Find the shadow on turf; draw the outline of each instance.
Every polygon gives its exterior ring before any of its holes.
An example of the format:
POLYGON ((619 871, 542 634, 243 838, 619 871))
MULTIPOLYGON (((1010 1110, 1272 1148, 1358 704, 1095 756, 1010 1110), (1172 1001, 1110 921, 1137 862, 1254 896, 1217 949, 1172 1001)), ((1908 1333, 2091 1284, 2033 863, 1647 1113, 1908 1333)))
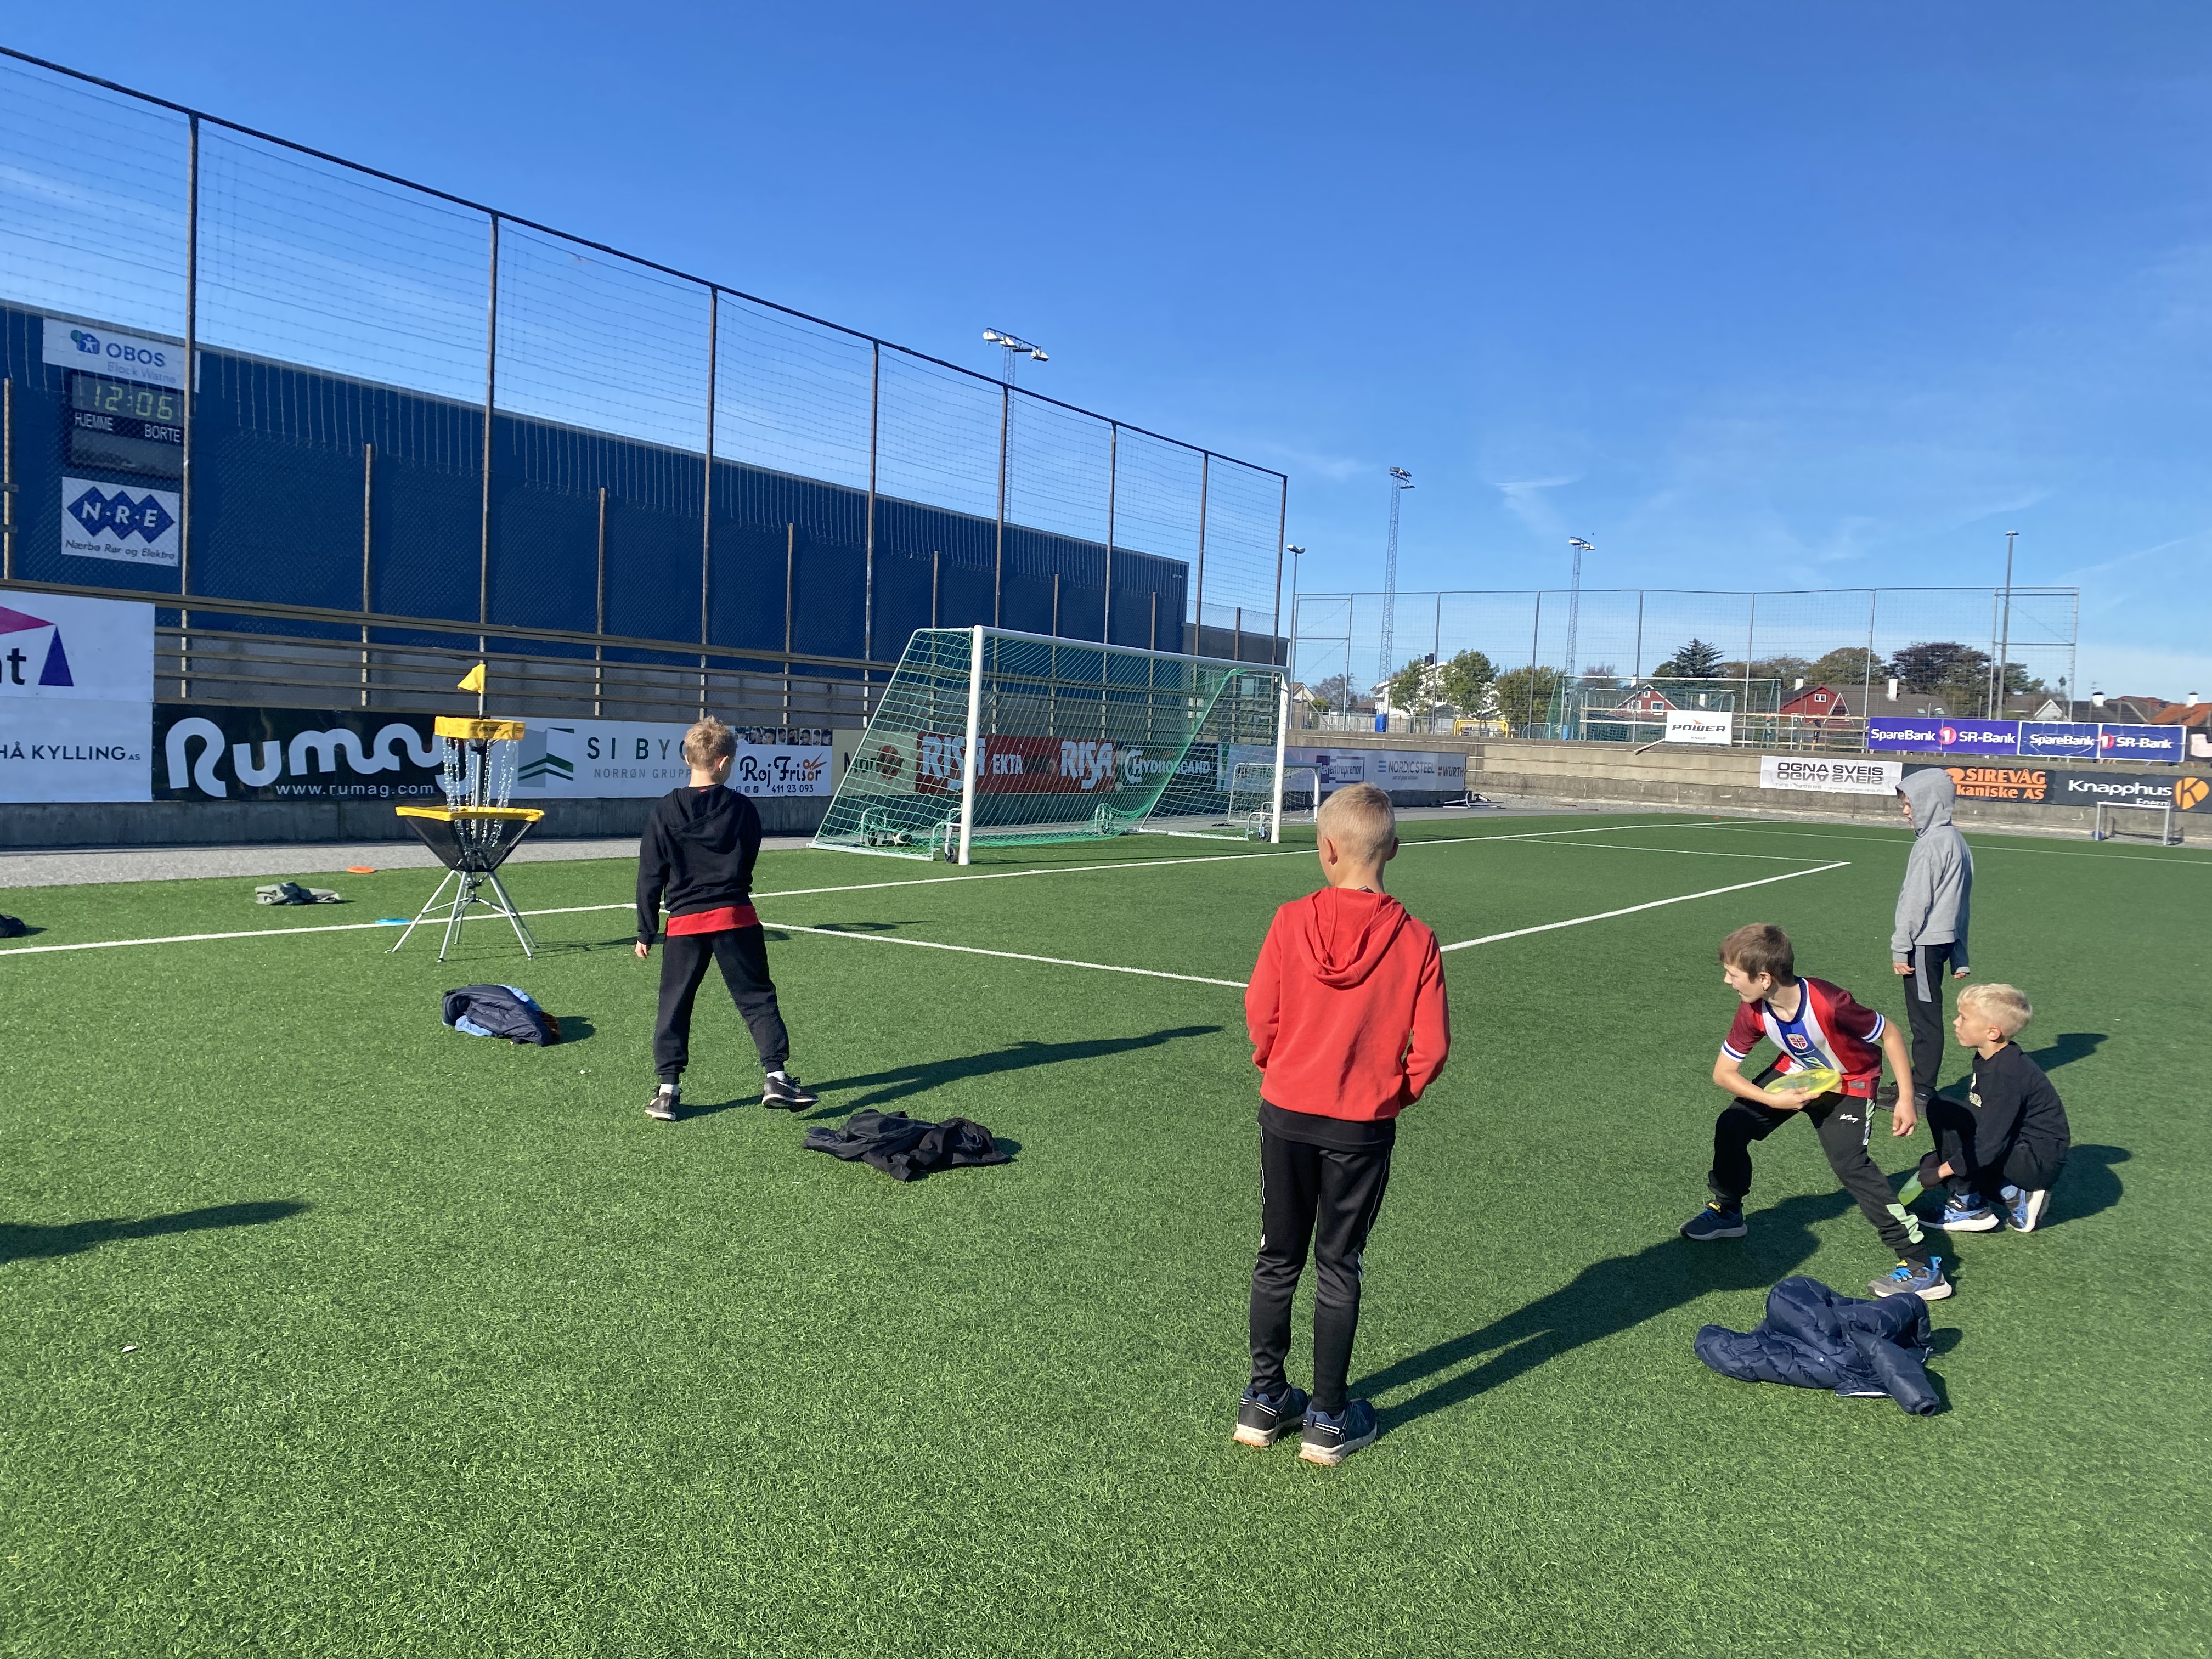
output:
POLYGON ((1224 1029, 1217 1025, 1193 1025, 1170 1028, 1137 1036, 1050 1042, 1024 1041, 998 1050, 935 1060, 918 1060, 885 1071, 834 1079, 814 1086, 820 1091, 859 1088, 872 1091, 854 1099, 825 1105, 808 1115, 818 1119, 907 1099, 947 1084, 1067 1061, 1121 1054, 1162 1045, 1171 1041, 1214 1035, 1224 1029))
MULTIPOLYGON (((1410 1398, 1379 1407, 1378 1414, 1386 1431, 1462 1403, 1579 1346, 1618 1334, 1715 1291, 1764 1291, 1797 1270, 1820 1246, 1812 1225, 1851 1208, 1850 1195, 1838 1192, 1796 1196, 1748 1216, 1750 1232, 1743 1240, 1700 1243, 1671 1236, 1632 1255, 1608 1258, 1587 1267, 1573 1281, 1489 1325, 1404 1358, 1358 1382, 1353 1392, 1368 1396, 1429 1382, 1410 1398), (1456 1369, 1486 1354, 1491 1357, 1467 1370, 1456 1369)), ((1866 1294, 1858 1285, 1844 1285, 1844 1294, 1866 1294)))
POLYGON ((309 1208, 306 1203, 287 1200, 264 1200, 224 1205, 137 1219, 112 1218, 51 1225, 0 1223, 0 1263, 75 1255, 112 1243, 217 1228, 267 1224, 289 1218, 309 1208))
POLYGON ((2058 1034, 2050 1045, 2028 1053, 2028 1058, 2046 1073, 2075 1060, 2093 1055, 2108 1037, 2103 1033, 2069 1032, 2058 1034))

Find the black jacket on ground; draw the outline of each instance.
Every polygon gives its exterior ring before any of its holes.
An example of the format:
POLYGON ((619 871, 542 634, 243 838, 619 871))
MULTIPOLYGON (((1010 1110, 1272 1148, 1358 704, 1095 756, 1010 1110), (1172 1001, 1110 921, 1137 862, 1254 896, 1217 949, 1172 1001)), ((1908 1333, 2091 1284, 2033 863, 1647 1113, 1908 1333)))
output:
POLYGON ((1980 1170, 2001 1168, 2014 1145, 2028 1147, 2039 1162, 2053 1167, 2063 1162, 2070 1144, 2070 1128, 2060 1098, 2046 1075, 2015 1042, 2008 1042, 1992 1057, 1975 1057, 1967 1103, 1973 1111, 1976 1128, 1972 1146, 1961 1148, 1970 1162, 1961 1176, 1980 1170))
POLYGON ((975 1121, 955 1117, 941 1123, 910 1119, 902 1112, 886 1114, 870 1109, 855 1112, 842 1129, 825 1126, 808 1130, 803 1144, 805 1149, 827 1152, 846 1161, 862 1161, 902 1182, 937 1169, 1000 1164, 1010 1161, 1011 1154, 999 1149, 988 1129, 975 1121))
POLYGON ((446 992, 441 1001, 442 1023, 466 1035, 504 1037, 514 1042, 546 1047, 561 1040, 558 1019, 544 1010, 528 993, 507 985, 477 984, 446 992))
POLYGON ((1796 1275, 1778 1284, 1769 1293, 1765 1317, 1752 1333, 1739 1333, 1715 1325, 1703 1326, 1693 1342, 1696 1355, 1713 1370, 1739 1380, 1824 1389, 1845 1395, 1887 1395, 1910 1414, 1931 1414, 1941 1407, 1941 1398, 1924 1370, 1931 1334, 1924 1302, 1917 1295, 1900 1294, 1870 1301, 1844 1297, 1817 1279, 1796 1275))
POLYGON ((695 789, 688 785, 672 791, 657 804, 641 839, 637 892, 638 939, 649 945, 659 933, 661 906, 673 917, 749 903, 750 880, 763 834, 760 817, 750 799, 722 785, 695 789))

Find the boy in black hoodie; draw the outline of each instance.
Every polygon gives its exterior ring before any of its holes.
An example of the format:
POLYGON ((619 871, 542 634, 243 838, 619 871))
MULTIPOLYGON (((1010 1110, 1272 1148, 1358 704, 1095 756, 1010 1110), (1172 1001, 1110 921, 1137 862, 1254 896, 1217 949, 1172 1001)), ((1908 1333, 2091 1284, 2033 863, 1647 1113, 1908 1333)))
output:
POLYGON ((650 954, 664 898, 669 913, 653 1054, 659 1085, 647 1109, 647 1116, 671 1121, 678 1115, 680 1079, 688 1061, 689 1032, 694 1001, 710 962, 718 963, 767 1073, 762 1103, 798 1112, 819 1099, 786 1069, 790 1044, 767 963, 763 930, 750 902, 750 884, 763 835, 760 816, 749 798, 726 787, 735 756, 735 733, 718 720, 708 717, 690 727, 682 746, 691 779, 660 799, 641 836, 637 892, 638 934, 635 954, 642 961, 650 954))

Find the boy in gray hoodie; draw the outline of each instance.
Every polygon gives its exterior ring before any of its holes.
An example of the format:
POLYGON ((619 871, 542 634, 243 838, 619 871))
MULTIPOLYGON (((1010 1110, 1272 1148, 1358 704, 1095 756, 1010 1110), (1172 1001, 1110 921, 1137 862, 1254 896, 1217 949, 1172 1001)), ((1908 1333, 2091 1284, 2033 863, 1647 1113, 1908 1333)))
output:
POLYGON ((1954 979, 1968 976, 1969 900, 1974 872, 1971 853, 1952 818, 1957 786, 1947 770, 1932 768, 1907 775, 1898 790, 1903 811, 1913 826, 1915 839, 1897 905, 1891 946, 1895 973, 1905 978, 1915 1096, 1923 1102, 1933 1097, 1945 1051, 1942 981, 1947 969, 1954 979))

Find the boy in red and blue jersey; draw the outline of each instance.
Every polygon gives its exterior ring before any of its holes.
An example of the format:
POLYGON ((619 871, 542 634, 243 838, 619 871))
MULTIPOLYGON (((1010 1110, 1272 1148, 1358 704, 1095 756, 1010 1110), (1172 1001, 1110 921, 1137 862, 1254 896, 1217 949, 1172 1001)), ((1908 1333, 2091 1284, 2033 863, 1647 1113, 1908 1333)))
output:
POLYGON ((1716 1121, 1709 1205, 1680 1230, 1685 1237, 1703 1242, 1745 1236, 1742 1201, 1753 1182, 1749 1146, 1801 1114, 1813 1122, 1832 1169, 1899 1260, 1893 1272, 1869 1285, 1878 1297, 1910 1291, 1933 1301, 1953 1294, 1939 1258, 1930 1254, 1918 1220, 1901 1205, 1867 1151, 1875 1095, 1885 1056, 1898 1088, 1892 1133, 1908 1137, 1917 1126, 1910 1058, 1903 1036, 1878 1012, 1859 1004, 1846 990, 1828 981, 1795 975, 1793 950, 1786 933, 1771 924, 1750 924, 1730 933, 1719 948, 1725 981, 1740 1002, 1712 1073, 1714 1083, 1735 1097, 1716 1121), (1771 1087, 1742 1075, 1743 1063, 1762 1039, 1772 1042, 1782 1055, 1771 1087), (1815 1070, 1838 1073, 1838 1085, 1817 1094, 1790 1084, 1790 1074, 1815 1070))

